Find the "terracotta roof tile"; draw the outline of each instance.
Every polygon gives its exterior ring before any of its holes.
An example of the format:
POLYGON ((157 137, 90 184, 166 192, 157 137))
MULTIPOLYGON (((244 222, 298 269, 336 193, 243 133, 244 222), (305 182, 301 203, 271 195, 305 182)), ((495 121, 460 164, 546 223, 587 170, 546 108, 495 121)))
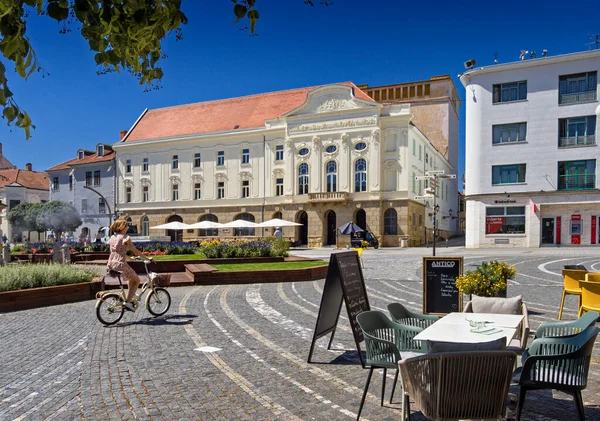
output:
POLYGON ((15 182, 27 188, 35 189, 48 190, 49 188, 49 177, 47 173, 43 172, 30 171, 15 169, 13 170, 0 170, 0 187, 4 187, 15 182))
MULTIPOLYGON (((178 136, 226 131, 237 129, 244 129, 264 127, 265 120, 279 117, 305 103, 308 92, 323 86, 310 87, 266 93, 229 99, 210 101, 151 110, 145 113, 126 137, 125 142, 129 142, 178 136)), ((352 87, 357 98, 371 102, 374 102, 370 97, 351 82, 345 82, 340 84, 352 87)))
POLYGON ((115 159, 115 155, 114 150, 105 148, 105 154, 99 158, 95 152, 84 151, 84 157, 81 159, 76 158, 62 163, 48 169, 47 171, 51 171, 58 170, 68 169, 74 166, 79 165, 97 162, 103 162, 110 161, 115 159))

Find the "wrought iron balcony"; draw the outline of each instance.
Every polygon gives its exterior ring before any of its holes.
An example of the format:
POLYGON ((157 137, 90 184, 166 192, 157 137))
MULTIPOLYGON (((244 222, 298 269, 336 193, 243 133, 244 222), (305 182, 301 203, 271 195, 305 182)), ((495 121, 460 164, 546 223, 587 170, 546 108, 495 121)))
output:
POLYGON ((579 146, 588 145, 596 145, 596 135, 589 135, 587 136, 578 136, 564 137, 560 137, 559 142, 559 147, 579 146))
POLYGON ((595 101, 597 97, 596 90, 592 91, 586 91, 574 93, 564 94, 560 94, 559 100, 559 104, 571 104, 575 103, 584 102, 595 101))
POLYGON ((558 190, 577 190, 596 189, 595 179, 596 181, 596 174, 588 174, 584 175, 559 175, 558 184, 558 190))
POLYGON ((346 202, 349 196, 347 192, 325 192, 321 193, 309 193, 309 202, 346 202))

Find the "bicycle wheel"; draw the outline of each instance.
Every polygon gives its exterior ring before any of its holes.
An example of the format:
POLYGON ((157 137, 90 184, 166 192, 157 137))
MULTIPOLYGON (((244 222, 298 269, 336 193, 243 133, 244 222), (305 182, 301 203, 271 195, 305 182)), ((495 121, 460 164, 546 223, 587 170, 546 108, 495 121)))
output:
POLYGON ((111 325, 117 323, 122 318, 124 311, 122 297, 117 293, 106 293, 98 301, 96 305, 96 314, 99 321, 105 325, 111 325))
POLYGON ((171 303, 171 296, 165 288, 158 287, 151 291, 150 291, 146 299, 146 308, 152 315, 156 316, 160 316, 166 313, 170 307, 171 303))

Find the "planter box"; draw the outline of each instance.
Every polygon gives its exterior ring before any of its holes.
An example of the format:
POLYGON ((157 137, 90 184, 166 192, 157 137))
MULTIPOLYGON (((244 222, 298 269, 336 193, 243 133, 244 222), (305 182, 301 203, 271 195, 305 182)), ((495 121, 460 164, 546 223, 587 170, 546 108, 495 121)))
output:
POLYGON ((293 269, 267 270, 249 271, 206 272, 202 272, 200 276, 194 276, 194 283, 197 285, 211 285, 234 284, 267 283, 312 281, 322 279, 327 276, 328 265, 317 267, 293 269))
MULTIPOLYGON (((149 265, 149 270, 160 273, 173 272, 185 272, 185 264, 221 264, 254 263, 262 263, 285 262, 285 257, 264 257, 262 258, 221 258, 209 259, 187 260, 156 261, 156 262, 149 265)), ((128 263, 131 267, 137 273, 145 274, 144 264, 142 262, 134 261, 128 261, 128 263)))
POLYGON ((91 282, 48 287, 26 289, 22 290, 5 292, 0 292, 0 312, 5 312, 22 310, 47 306, 68 303, 93 299, 98 291, 104 290, 104 282, 102 278, 94 278, 91 282))
POLYGON ((53 254, 47 253, 37 253, 35 254, 11 254, 11 261, 24 261, 34 263, 51 263, 53 260, 53 254))

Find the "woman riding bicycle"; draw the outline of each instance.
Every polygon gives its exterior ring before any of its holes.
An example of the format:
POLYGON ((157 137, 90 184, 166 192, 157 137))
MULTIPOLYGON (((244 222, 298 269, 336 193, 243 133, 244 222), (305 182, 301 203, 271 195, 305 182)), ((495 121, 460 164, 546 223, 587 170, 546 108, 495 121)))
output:
POLYGON ((126 310, 134 312, 136 309, 132 302, 140 282, 140 279, 133 269, 126 263, 127 250, 130 250, 134 255, 146 258, 132 243, 130 237, 126 235, 128 228, 127 221, 119 219, 110 226, 110 230, 114 233, 108 242, 111 253, 108 260, 107 269, 122 272, 123 279, 127 280, 128 284, 128 295, 124 307, 126 310))

